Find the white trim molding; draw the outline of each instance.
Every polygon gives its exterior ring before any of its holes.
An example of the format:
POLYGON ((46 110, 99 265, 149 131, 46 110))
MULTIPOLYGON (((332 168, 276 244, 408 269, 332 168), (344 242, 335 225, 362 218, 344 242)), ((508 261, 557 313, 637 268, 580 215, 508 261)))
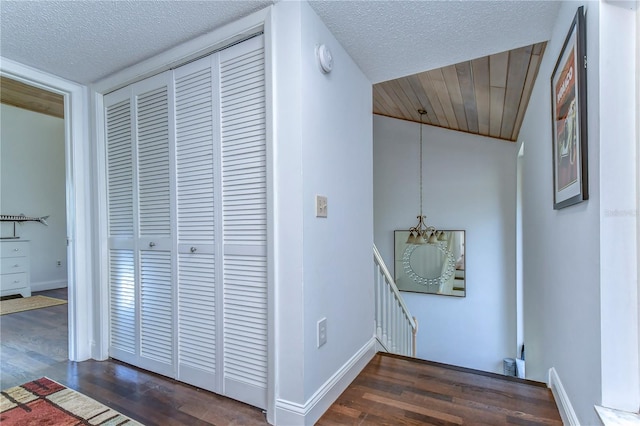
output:
POLYGON ((92 218, 91 185, 93 180, 88 129, 89 118, 87 111, 88 92, 87 87, 37 69, 19 63, 0 56, 0 75, 49 91, 64 95, 65 139, 66 192, 68 254, 69 348, 69 360, 74 361, 82 361, 91 358, 92 325, 91 306, 92 282, 92 218))
POLYGON ((381 352, 388 353, 389 351, 386 346, 377 336, 374 336, 376 349, 376 353, 379 352, 381 352))
POLYGON ((596 405, 595 409, 598 415, 604 426, 631 426, 640 424, 640 413, 632 413, 596 405))
POLYGON ((303 404, 280 399, 276 399, 276 424, 289 425, 313 425, 358 375, 376 354, 376 339, 372 338, 340 368, 303 404))
POLYGON ((56 280, 36 282, 31 282, 31 288, 32 292, 36 292, 56 289, 65 288, 67 287, 67 279, 59 279, 61 280, 56 280))
POLYGON ((552 392, 562 419, 564 425, 576 426, 580 426, 580 423, 558 374, 554 367, 549 369, 548 380, 548 386, 552 392))

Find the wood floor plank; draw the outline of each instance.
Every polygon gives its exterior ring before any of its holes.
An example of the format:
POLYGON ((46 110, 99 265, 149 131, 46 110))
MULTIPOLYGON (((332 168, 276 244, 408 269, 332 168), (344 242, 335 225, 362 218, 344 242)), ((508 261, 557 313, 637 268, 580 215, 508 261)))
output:
MULTIPOLYGON (((494 406, 507 409, 512 408, 518 411, 538 410, 546 415, 557 411, 549 397, 549 390, 535 386, 528 386, 524 387, 520 384, 501 379, 497 380, 483 376, 476 376, 472 374, 450 370, 446 368, 424 365, 414 369, 409 364, 404 374, 416 376, 417 382, 425 384, 433 391, 442 394, 450 395, 461 400, 469 399, 490 406, 494 406)), ((399 367, 395 365, 394 370, 398 373, 399 367)))
POLYGON ((415 404, 411 404, 404 401, 401 401, 369 393, 365 393, 363 397, 364 399, 384 404, 390 407, 394 407, 415 413, 421 414, 428 417, 456 424, 463 424, 463 419, 459 417, 442 412, 425 408, 415 404))
MULTIPOLYGON (((316 424, 323 426, 346 425, 372 425, 415 426, 428 424, 445 426, 465 424, 484 425, 514 424, 519 425, 562 425, 551 391, 540 384, 494 374, 386 354, 377 354, 316 424)), ((265 415, 260 409, 114 360, 75 362, 68 362, 66 328, 67 304, 42 309, 3 316, 1 374, 3 388, 15 385, 46 376, 95 399, 146 425, 180 426, 187 425, 267 425, 265 415)))
POLYGON ((415 404, 420 404, 430 407, 432 410, 444 413, 454 414, 459 417, 465 419, 473 418, 475 421, 479 421, 490 424, 501 424, 506 422, 506 416, 488 411, 477 410, 467 407, 462 407, 452 400, 450 401, 445 401, 438 399, 433 399, 428 396, 414 394, 416 393, 408 392, 402 395, 404 400, 411 401, 415 404))
POLYGON ((319 425, 344 424, 365 424, 355 421, 357 409, 362 413, 356 419, 365 419, 372 415, 383 424, 405 424, 410 421, 416 421, 420 424, 469 424, 480 425, 517 424, 562 425, 551 391, 541 384, 499 375, 385 354, 377 354, 354 381, 319 421, 319 425), (335 411, 335 407, 348 407, 349 417, 335 411))

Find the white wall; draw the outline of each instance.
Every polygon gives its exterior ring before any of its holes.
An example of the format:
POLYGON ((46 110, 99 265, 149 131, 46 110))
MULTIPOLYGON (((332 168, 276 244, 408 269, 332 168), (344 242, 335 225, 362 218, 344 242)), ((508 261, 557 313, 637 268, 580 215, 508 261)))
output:
MULTIPOLYGON (((275 160, 277 304, 277 348, 278 406, 307 415, 305 422, 312 423, 322 411, 313 411, 318 395, 330 388, 333 379, 360 350, 372 342, 374 309, 372 244, 373 240, 371 84, 331 34, 307 3, 281 2, 273 6, 275 126, 274 145, 275 160), (316 60, 315 47, 325 43, 333 53, 335 69, 329 74, 321 73, 316 60), (328 218, 315 218, 315 194, 328 197, 328 218), (319 349, 316 345, 317 320, 327 317, 327 343, 319 349)), ((286 424, 291 417, 277 417, 286 424)))
POLYGON ((567 2, 562 4, 551 39, 547 46, 518 139, 526 143, 523 170, 523 240, 524 328, 527 353, 527 378, 546 382, 549 368, 555 367, 581 424, 599 424, 592 405, 599 401, 601 385, 600 372, 601 361, 600 348, 600 188, 599 158, 600 150, 599 123, 599 91, 598 74, 599 52, 598 27, 599 5, 595 2, 586 3, 587 52, 589 65, 587 83, 588 114, 589 200, 560 210, 553 210, 552 173, 550 77, 579 3, 567 2))
POLYGON ((640 200, 636 179, 638 167, 637 160, 637 133, 638 109, 635 96, 638 72, 637 63, 638 49, 636 33, 636 14, 630 2, 602 2, 600 6, 599 32, 600 54, 599 68, 600 84, 600 212, 600 262, 602 389, 602 405, 627 411, 637 411, 640 404, 640 395, 638 347, 638 239, 638 215, 637 204, 640 200), (614 150, 611 145, 612 140, 617 142, 614 150))
MULTIPOLYGON (((27 222, 16 225, 17 233, 21 238, 30 240, 32 290, 65 287, 67 283, 66 212, 65 199, 65 157, 64 120, 62 119, 3 104, 0 107, 0 125, 1 131, 0 146, 1 154, 0 187, 0 214, 24 214, 28 216, 50 216, 47 220, 48 226, 33 222, 27 222), (62 261, 60 268, 55 264, 58 260, 62 261)), ((10 236, 13 231, 12 224, 2 223, 2 236, 10 236)))
POLYGON ((372 162, 373 155, 371 83, 344 50, 311 8, 305 2, 302 11, 302 89, 300 94, 304 103, 302 115, 303 175, 303 232, 305 304, 305 397, 309 398, 321 385, 371 339, 373 332, 374 303, 373 290, 373 235, 372 162), (319 69, 314 48, 325 43, 334 55, 334 70, 324 75, 319 69), (317 320, 327 317, 327 344, 318 349, 316 339, 317 320), (328 218, 316 218, 315 197, 317 193, 328 197, 328 218))
MULTIPOLYGON (((515 237, 516 168, 517 144, 424 125, 423 131, 424 144, 424 213, 427 217, 427 223, 441 229, 461 229, 466 231, 466 298, 461 298, 403 292, 408 307, 419 323, 417 354, 419 358, 488 371, 502 373, 502 358, 516 356, 515 237)), ((419 124, 374 115, 374 239, 388 267, 393 269, 393 231, 414 226, 419 212, 419 124)))

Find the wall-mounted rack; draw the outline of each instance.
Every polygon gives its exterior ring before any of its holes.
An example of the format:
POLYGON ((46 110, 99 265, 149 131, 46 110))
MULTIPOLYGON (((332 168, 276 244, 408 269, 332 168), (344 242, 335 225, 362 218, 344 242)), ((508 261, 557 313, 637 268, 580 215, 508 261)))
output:
POLYGON ((0 215, 0 222, 13 222, 13 235, 8 237, 0 237, 0 239, 16 239, 20 238, 16 233, 16 223, 31 222, 38 222, 46 226, 49 226, 45 219, 49 218, 49 215, 41 217, 29 217, 21 214, 19 215, 0 215))

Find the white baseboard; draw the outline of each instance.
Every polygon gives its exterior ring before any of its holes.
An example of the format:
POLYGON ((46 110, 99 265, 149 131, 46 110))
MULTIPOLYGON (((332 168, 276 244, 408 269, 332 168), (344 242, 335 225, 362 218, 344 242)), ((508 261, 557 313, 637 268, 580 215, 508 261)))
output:
POLYGON ((276 399, 275 410, 275 424, 282 425, 313 425, 357 376, 373 357, 376 352, 376 339, 372 338, 355 354, 331 377, 303 404, 280 399, 276 399))
POLYGON ((580 423, 559 377, 556 370, 552 366, 549 370, 548 386, 551 390, 553 394, 559 411, 564 425, 576 426, 580 426, 580 423))
POLYGON ((636 425, 640 424, 640 414, 633 412, 627 412, 615 409, 599 406, 595 405, 595 409, 598 415, 604 426, 636 425))
POLYGON ((37 282, 31 282, 31 291, 34 292, 63 288, 67 287, 67 279, 59 280, 37 282))
POLYGON ((374 337, 376 344, 376 353, 379 352, 385 352, 385 353, 389 352, 389 351, 386 346, 381 340, 376 337, 378 336, 374 336, 374 337))

